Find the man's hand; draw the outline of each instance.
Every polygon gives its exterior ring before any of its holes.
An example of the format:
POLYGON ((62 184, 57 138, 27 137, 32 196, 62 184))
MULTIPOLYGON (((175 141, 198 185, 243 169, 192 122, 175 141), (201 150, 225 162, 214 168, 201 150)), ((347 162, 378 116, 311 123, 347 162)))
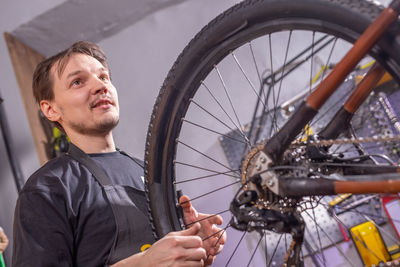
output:
POLYGON ((9 241, 7 237, 3 231, 3 230, 0 226, 0 253, 1 253, 7 248, 9 241))
POLYGON ((111 266, 118 267, 147 266, 151 267, 156 266, 172 266, 176 267, 181 266, 208 266, 212 264, 217 254, 221 251, 226 240, 226 233, 215 225, 221 225, 223 221, 221 216, 198 213, 191 205, 190 200, 187 196, 182 196, 179 201, 184 211, 184 219, 188 229, 176 232, 171 232, 156 242, 147 250, 143 252, 135 254, 111 266))
POLYGON ((177 267, 181 266, 190 267, 203 267, 206 259, 207 258, 205 249, 203 247, 203 243, 201 239, 198 235, 200 228, 200 223, 195 223, 192 228, 177 232, 171 232, 156 242, 146 251, 136 254, 117 263, 110 267, 136 267, 141 266, 158 267, 169 266, 177 267))
POLYGON ((204 248, 202 248, 203 244, 202 240, 197 235, 200 229, 200 224, 197 224, 193 227, 179 232, 171 232, 161 239, 152 245, 152 247, 145 252, 144 258, 146 258, 145 262, 154 263, 148 266, 204 266, 204 262, 206 259, 206 252, 204 248))
POLYGON ((209 214, 205 214, 197 212, 191 204, 189 197, 184 195, 185 196, 180 197, 179 202, 183 210, 185 223, 189 228, 193 227, 199 222, 201 226, 198 235, 203 241, 203 247, 207 253, 207 259, 205 263, 205 266, 211 265, 214 260, 216 255, 221 251, 226 240, 226 233, 215 225, 221 225, 223 221, 221 216, 217 215, 213 216, 209 214))

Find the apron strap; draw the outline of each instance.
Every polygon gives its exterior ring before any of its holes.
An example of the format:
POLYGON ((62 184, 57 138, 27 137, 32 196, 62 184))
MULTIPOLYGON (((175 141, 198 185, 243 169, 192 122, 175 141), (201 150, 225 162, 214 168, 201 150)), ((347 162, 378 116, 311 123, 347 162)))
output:
POLYGON ((144 163, 143 161, 138 159, 131 156, 127 153, 125 151, 121 150, 118 148, 115 149, 118 151, 122 154, 128 157, 133 161, 139 166, 143 169, 144 169, 144 163))
POLYGON ((93 159, 80 149, 78 147, 71 143, 69 143, 69 148, 67 153, 66 154, 70 156, 79 162, 88 169, 100 184, 103 188, 108 185, 112 185, 112 184, 108 176, 102 168, 97 165, 93 159))
MULTIPOLYGON (((112 247, 106 262, 106 266, 113 264, 136 253, 140 252, 143 248, 148 246, 155 242, 152 229, 147 216, 147 202, 144 193, 132 187, 126 187, 112 184, 106 172, 88 155, 70 142, 67 154, 87 168, 102 187, 102 188, 111 207, 116 225, 116 232, 112 247)), ((139 162, 123 152, 120 153, 127 156, 140 166, 142 166, 139 162)))

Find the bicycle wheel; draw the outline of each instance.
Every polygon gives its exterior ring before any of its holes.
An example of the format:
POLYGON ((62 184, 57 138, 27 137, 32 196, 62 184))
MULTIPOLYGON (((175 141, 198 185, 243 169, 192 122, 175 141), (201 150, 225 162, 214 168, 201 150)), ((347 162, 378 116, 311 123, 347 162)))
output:
MULTIPOLYGON (((216 266, 281 266, 292 239, 291 235, 277 230, 277 225, 261 228, 251 224, 239 231, 230 208, 232 201, 246 185, 242 178, 252 151, 278 131, 299 104, 327 74, 335 63, 339 61, 363 31, 380 12, 381 8, 362 0, 341 1, 337 0, 248 0, 231 8, 212 21, 197 34, 177 59, 164 82, 154 106, 146 142, 145 163, 146 185, 155 232, 158 237, 185 227, 177 203, 178 196, 182 193, 190 196, 197 210, 211 214, 221 214, 225 222, 224 228, 228 233, 228 241, 222 253, 217 259, 216 266)), ((361 262, 353 245, 339 242, 343 240, 337 222, 348 227, 355 225, 370 217, 382 232, 392 231, 388 234, 390 243, 398 242, 383 213, 380 196, 352 196, 345 201, 365 203, 336 216, 328 204, 336 196, 293 199, 271 196, 271 200, 259 199, 257 205, 260 210, 282 211, 289 209, 300 211, 306 226, 302 254, 308 265, 329 266, 332 262, 340 264, 321 251, 341 247, 353 247, 353 256, 339 248, 338 253, 344 262, 341 266, 360 266, 361 262)), ((319 133, 333 116, 374 60, 378 61, 394 78, 379 87, 367 100, 352 119, 350 128, 338 138, 349 136, 361 141, 360 137, 399 135, 399 131, 389 117, 399 118, 400 113, 395 107, 400 69, 399 44, 394 38, 399 26, 394 26, 361 62, 298 137, 297 141, 306 140, 313 134, 319 133)), ((399 161, 398 142, 379 141, 381 143, 332 143, 324 152, 333 162, 324 157, 319 158, 310 152, 307 146, 289 148, 284 155, 284 165, 274 167, 285 174, 312 177, 315 173, 332 178, 355 174, 359 171, 390 163, 397 166, 399 161)))

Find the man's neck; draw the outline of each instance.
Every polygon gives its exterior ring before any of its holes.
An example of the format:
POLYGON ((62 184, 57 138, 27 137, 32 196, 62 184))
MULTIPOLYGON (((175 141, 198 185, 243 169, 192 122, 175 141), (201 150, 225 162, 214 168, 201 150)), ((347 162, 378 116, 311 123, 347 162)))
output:
POLYGON ((112 152, 116 151, 116 150, 112 134, 112 132, 109 133, 105 135, 84 135, 76 134, 68 135, 72 143, 78 147, 83 151, 88 154, 93 153, 103 153, 112 152))

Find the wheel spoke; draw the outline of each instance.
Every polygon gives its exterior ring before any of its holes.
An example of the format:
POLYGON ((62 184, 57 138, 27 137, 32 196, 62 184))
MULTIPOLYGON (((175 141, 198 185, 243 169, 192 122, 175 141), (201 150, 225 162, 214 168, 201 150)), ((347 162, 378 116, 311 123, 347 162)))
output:
MULTIPOLYGON (((371 222, 377 228, 378 228, 381 233, 385 234, 385 236, 389 239, 395 244, 399 241, 395 238, 394 238, 392 234, 387 232, 384 228, 380 226, 370 217, 363 212, 358 210, 358 208, 354 208, 354 212, 360 215, 367 221, 371 222)), ((348 228, 344 222, 343 222, 339 217, 337 218, 340 223, 348 228)), ((379 216, 382 219, 384 219, 386 220, 387 218, 383 216, 379 216)), ((378 216, 374 216, 374 217, 378 217, 378 216)))
POLYGON ((223 88, 225 92, 225 94, 228 100, 232 110, 235 116, 236 120, 238 124, 238 127, 236 127, 242 131, 243 127, 240 121, 235 108, 232 101, 229 93, 223 78, 217 66, 215 65, 214 64, 214 69, 215 69, 222 84, 223 88))
MULTIPOLYGON (((179 140, 177 140, 177 143, 181 144, 186 147, 197 153, 210 160, 225 168, 230 171, 233 172, 233 168, 232 170, 229 166, 227 166, 219 161, 209 156, 204 153, 203 153, 197 149, 179 140)), ((239 175, 241 174, 239 173, 238 173, 239 175)))
POLYGON ((262 234, 254 250, 253 249, 253 253, 252 253, 249 261, 247 265, 247 267, 249 267, 253 259, 256 252, 257 251, 260 244, 263 238, 263 236, 262 234))
MULTIPOLYGON (((240 181, 236 181, 236 182, 231 183, 221 187, 215 189, 208 192, 192 198, 191 199, 190 201, 193 201, 201 198, 214 193, 222 190, 232 186, 240 183, 240 181)), ((185 203, 187 202, 184 202, 181 204, 185 203)))
MULTIPOLYGON (((315 124, 321 120, 321 119, 326 118, 324 117, 329 115, 327 114, 332 114, 334 109, 343 101, 343 99, 339 98, 336 102, 331 104, 328 108, 324 110, 324 113, 318 113, 318 115, 315 119, 311 121, 310 126, 310 127, 315 126, 315 124)), ((343 98, 345 98, 350 95, 351 91, 349 91, 344 94, 343 98)))
POLYGON ((183 119, 183 121, 190 124, 206 130, 214 133, 219 135, 220 136, 224 136, 222 137, 228 138, 234 141, 247 145, 249 143, 232 137, 226 134, 221 133, 210 128, 203 126, 202 126, 198 124, 185 119, 183 119))
POLYGON ((311 94, 313 82, 313 71, 314 55, 314 45, 315 35, 315 31, 313 31, 312 36, 312 37, 311 55, 312 55, 310 62, 310 73, 309 90, 309 94, 311 94))
POLYGON ((363 217, 368 221, 374 224, 375 227, 389 239, 395 244, 399 242, 399 240, 393 237, 393 235, 387 231, 382 227, 380 226, 376 223, 371 218, 366 215, 363 214, 363 217))
MULTIPOLYGON (((229 171, 217 173, 203 176, 187 179, 183 179, 178 182, 174 182, 175 186, 176 185, 189 182, 200 180, 213 177, 220 175, 225 175, 232 172, 236 172, 239 170, 231 170, 233 171, 229 171)), ((239 178, 236 176, 228 176, 230 177, 239 178)))
MULTIPOLYGON (((271 78, 270 91, 272 91, 272 99, 274 106, 275 107, 276 107, 276 103, 275 98, 276 100, 275 93, 275 74, 273 65, 272 52, 272 39, 271 34, 268 35, 269 47, 270 62, 271 72, 271 78)), ((275 115, 275 111, 274 113, 271 124, 271 129, 273 128, 275 133, 277 131, 278 127, 276 124, 275 115)), ((268 103, 267 99, 264 103, 268 103)), ((271 136, 270 134, 269 137, 271 136)))
MULTIPOLYGON (((352 262, 346 255, 338 245, 333 240, 327 232, 318 224, 315 225, 325 234, 325 236, 328 238, 332 245, 334 245, 338 251, 346 260, 350 265, 354 267, 353 263, 352 262)), ((307 210, 303 212, 305 213, 305 214, 312 219, 312 217, 308 212, 307 210)))
MULTIPOLYGON (((388 217, 376 214, 370 213, 363 211, 358 210, 357 207, 355 207, 351 209, 346 209, 345 212, 349 212, 356 213, 364 217, 365 216, 379 219, 383 219, 386 220, 387 218, 388 217)), ((393 222, 400 223, 400 220, 392 218, 393 222)), ((341 206, 337 206, 337 207, 339 211, 344 210, 341 206)), ((329 207, 330 206, 323 204, 327 207, 329 207)))
MULTIPOLYGON (((188 227, 198 222, 202 222, 201 221, 207 220, 216 216, 230 211, 228 210, 230 209, 226 210, 213 214, 201 219, 197 220, 185 225, 185 227, 188 227)), ((205 237, 203 241, 217 234, 215 234, 214 232, 214 234, 207 237, 205 237)), ((186 203, 191 202, 189 201, 191 200, 180 203, 180 205, 182 205, 186 203)))
MULTIPOLYGON (((203 111, 212 117, 226 127, 231 131, 233 132, 235 130, 233 129, 221 120, 216 116, 214 115, 202 106, 193 100, 191 102, 193 103, 203 111)), ((236 129, 237 128, 248 145, 249 145, 249 142, 246 135, 243 133, 242 129, 238 128, 235 124, 236 129)))
POLYGON ((326 259, 323 250, 323 248, 320 235, 319 227, 316 225, 318 224, 316 218, 315 213, 315 209, 312 209, 312 213, 313 219, 315 226, 317 234, 319 246, 319 252, 322 257, 323 263, 325 267, 326 265, 326 259))
POLYGON ((227 172, 222 172, 206 168, 190 164, 178 161, 175 161, 174 164, 177 164, 190 167, 193 168, 203 170, 214 173, 214 174, 219 175, 224 175, 238 179, 240 178, 239 176, 229 175, 228 173, 232 172, 236 172, 238 170, 231 170, 227 172))
POLYGON ((267 266, 269 266, 267 267, 271 266, 271 264, 275 255, 279 245, 282 238, 283 234, 281 234, 276 245, 272 254, 269 262, 267 266))
MULTIPOLYGON (((262 84, 262 80, 258 66, 255 56, 252 44, 252 42, 249 42, 249 45, 252 57, 253 62, 256 69, 256 71, 259 81, 260 85, 262 84)), ((265 95, 263 95, 263 91, 264 93, 263 89, 259 94, 256 94, 260 97, 264 97, 265 99, 265 95)))
MULTIPOLYGON (((352 234, 352 237, 355 239, 366 249, 375 257, 380 260, 380 261, 385 262, 385 259, 383 259, 380 257, 370 248, 368 246, 365 242, 356 235, 352 234)), ((347 228, 347 227, 344 223, 343 225, 347 228)))
POLYGON ((225 266, 226 267, 228 266, 230 262, 237 250, 241 243, 243 239, 247 233, 248 232, 244 231, 239 241, 236 245, 232 253, 227 262, 225 266))
POLYGON ((304 237, 304 245, 315 266, 318 267, 320 267, 320 262, 323 262, 323 258, 322 260, 320 253, 319 255, 317 249, 314 249, 311 245, 308 240, 310 238, 312 241, 315 247, 318 247, 318 245, 315 245, 315 241, 311 234, 310 235, 309 230, 307 226, 305 229, 305 232, 307 236, 304 237))
MULTIPOLYGON (((279 86, 276 98, 274 96, 274 107, 277 107, 279 101, 282 88, 284 74, 285 74, 286 63, 287 61, 289 49, 290 44, 292 35, 292 31, 289 31, 288 41, 287 42, 285 56, 283 65, 281 69, 281 74, 279 86)), ((277 119, 276 116, 276 109, 273 115, 275 124, 277 119)), ((276 126, 277 128, 277 125, 276 126)))
MULTIPOLYGON (((211 238, 212 237, 213 237, 221 233, 220 237, 221 237, 223 233, 224 233, 226 229, 221 229, 211 235, 208 236, 202 239, 203 242, 211 238)), ((215 248, 215 245, 214 246, 215 248)))
POLYGON ((334 38, 334 40, 332 46, 330 50, 330 52, 325 65, 326 66, 323 71, 321 78, 321 80, 324 80, 326 73, 329 67, 331 62, 331 58, 338 39, 339 38, 334 38))
POLYGON ((239 62, 234 52, 231 52, 231 54, 235 61, 237 65, 241 71, 244 77, 245 77, 251 88, 257 97, 257 101, 260 101, 262 104, 264 108, 264 110, 267 109, 269 109, 264 102, 259 94, 256 90, 254 84, 253 84, 248 76, 244 70, 242 66, 239 62))

